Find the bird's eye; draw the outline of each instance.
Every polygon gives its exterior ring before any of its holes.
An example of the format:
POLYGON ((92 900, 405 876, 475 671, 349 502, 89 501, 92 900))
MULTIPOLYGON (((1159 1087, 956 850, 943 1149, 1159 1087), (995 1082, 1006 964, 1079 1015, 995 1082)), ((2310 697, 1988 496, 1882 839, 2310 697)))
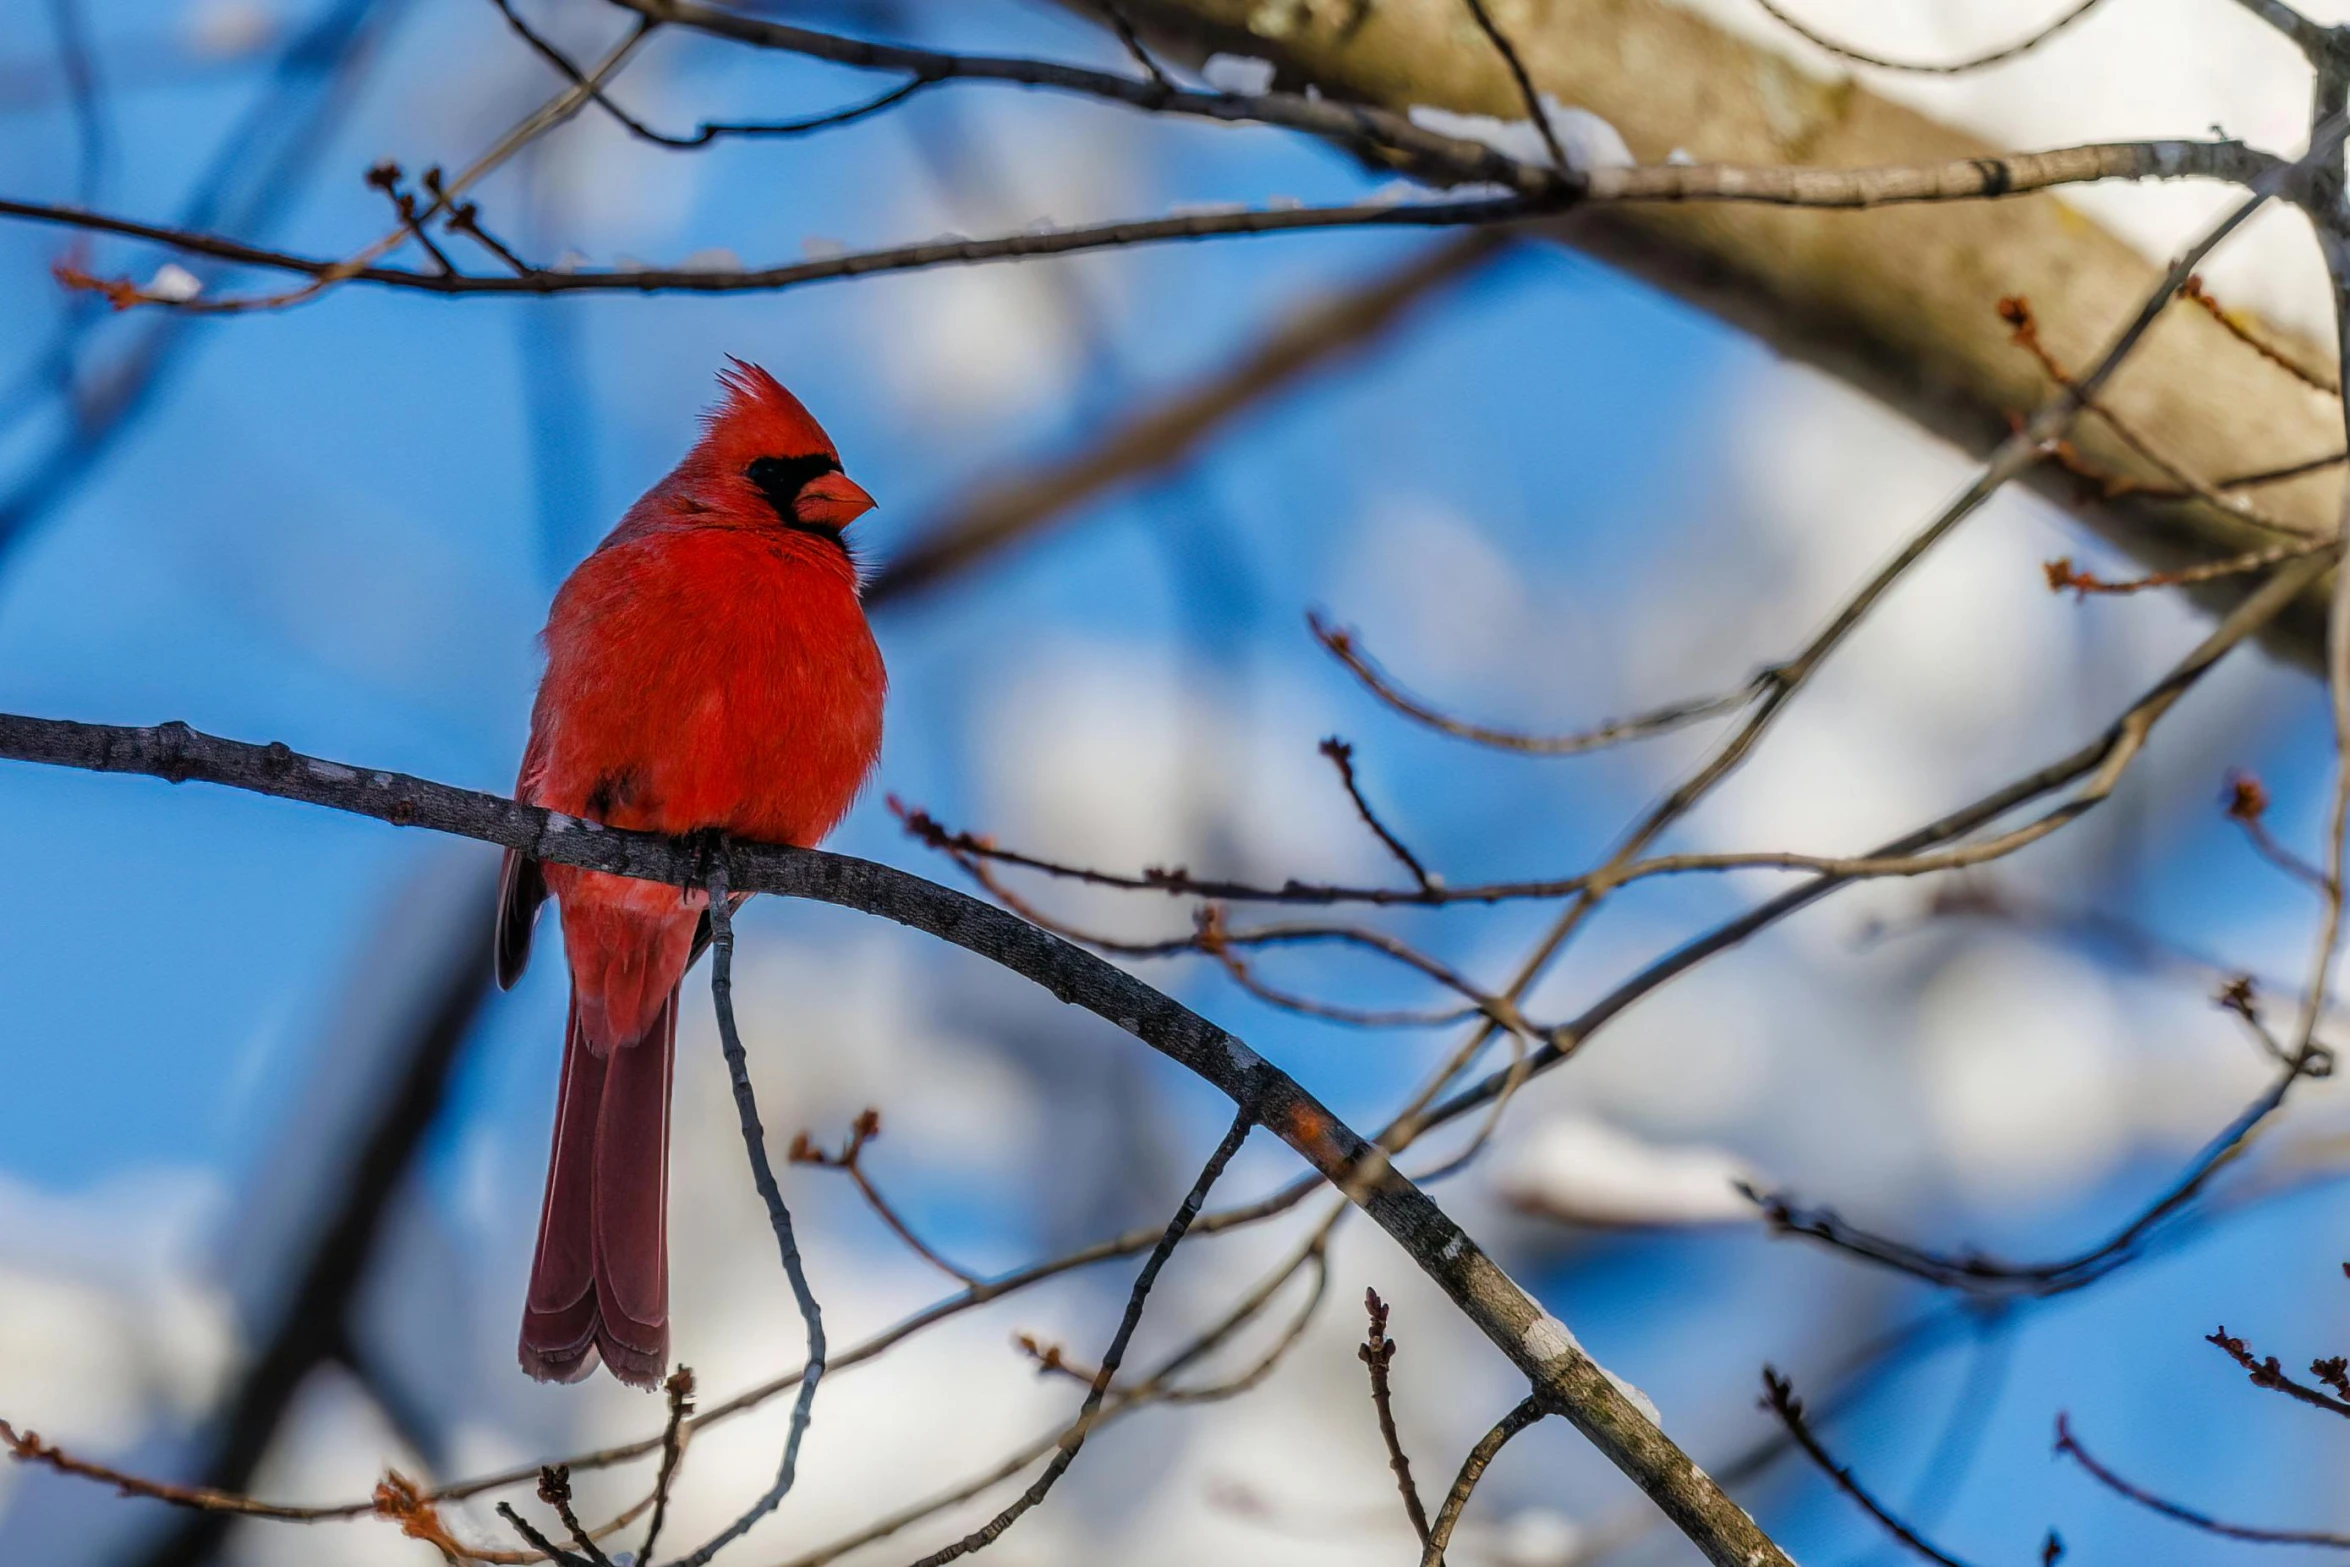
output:
POLYGON ((793 504, 805 484, 823 475, 840 471, 841 464, 830 453, 795 457, 761 457, 750 463, 744 471, 747 478, 759 489, 780 518, 788 522, 793 520, 793 504))

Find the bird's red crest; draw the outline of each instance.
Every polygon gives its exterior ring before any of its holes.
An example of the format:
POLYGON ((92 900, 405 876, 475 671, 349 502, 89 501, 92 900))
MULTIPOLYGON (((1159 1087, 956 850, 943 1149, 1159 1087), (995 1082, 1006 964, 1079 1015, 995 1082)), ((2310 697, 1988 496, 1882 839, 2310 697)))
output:
POLYGON ((762 367, 729 355, 729 367, 718 372, 725 398, 704 414, 704 446, 742 457, 839 455, 830 438, 799 400, 762 367))

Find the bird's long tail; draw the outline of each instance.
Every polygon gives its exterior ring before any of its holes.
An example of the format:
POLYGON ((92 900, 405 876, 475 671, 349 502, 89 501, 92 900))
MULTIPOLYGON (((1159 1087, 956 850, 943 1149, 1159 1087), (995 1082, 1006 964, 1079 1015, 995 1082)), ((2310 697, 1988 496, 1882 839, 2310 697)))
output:
POLYGON ((668 1301, 665 1226, 670 1098, 679 995, 674 987, 646 1033, 603 1054, 592 1050, 581 1024, 575 995, 567 1025, 561 1087, 541 1223, 520 1337, 520 1364, 534 1379, 569 1382, 588 1376, 602 1359, 624 1383, 656 1387, 667 1369, 668 1301))

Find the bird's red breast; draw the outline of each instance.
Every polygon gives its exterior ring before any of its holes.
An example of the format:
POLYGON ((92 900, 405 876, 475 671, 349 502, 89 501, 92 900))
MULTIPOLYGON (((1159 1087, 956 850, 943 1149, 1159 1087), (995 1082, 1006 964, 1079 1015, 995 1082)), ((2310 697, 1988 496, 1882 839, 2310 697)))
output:
MULTIPOLYGON (((746 839, 813 846, 851 805, 879 753, 885 673, 858 599, 856 570, 839 530, 871 501, 839 472, 838 455, 815 421, 766 372, 742 365, 726 378, 729 396, 685 461, 642 499, 559 590, 545 630, 547 657, 518 797, 617 827, 677 834, 714 827, 746 839)), ((603 1045, 642 1032, 679 976, 700 900, 655 884, 549 866, 590 1041, 603 1045)))
MULTIPOLYGON (((858 600, 857 571, 841 531, 872 505, 815 419, 764 370, 739 362, 721 377, 727 396, 684 461, 641 499, 559 590, 544 633, 547 656, 516 798, 622 828, 678 835, 714 828, 744 839, 813 846, 841 819, 871 771, 880 747, 885 673, 858 600)), ((669 1078, 679 982, 692 957, 705 898, 675 887, 561 866, 539 867, 510 854, 501 897, 497 949, 502 984, 521 973, 537 904, 550 892, 558 899, 574 993, 553 1154, 522 1338, 522 1362, 535 1376, 584 1377, 601 1358, 629 1382, 657 1383, 667 1354, 665 1199, 669 1078)))

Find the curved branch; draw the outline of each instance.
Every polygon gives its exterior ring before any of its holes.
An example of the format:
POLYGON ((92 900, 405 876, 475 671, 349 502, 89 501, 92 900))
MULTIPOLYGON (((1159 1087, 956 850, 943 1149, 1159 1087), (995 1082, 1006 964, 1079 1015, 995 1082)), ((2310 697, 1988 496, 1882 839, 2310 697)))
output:
POLYGON ((1771 0, 1755 0, 1760 7, 1783 26, 1816 47, 1849 62, 1907 74, 1952 76, 1971 73, 2030 53, 2086 16, 2102 0, 2081 0, 2033 32, 2009 44, 1952 62, 1915 62, 1898 60, 1872 54, 1839 42, 1810 27, 1771 0))
MULTIPOLYGON (((2027 295, 2062 332, 2051 345, 2075 362, 2160 275, 2159 262, 2070 204, 2029 201, 1998 206, 1926 205, 1850 223, 1807 212, 1747 208, 1697 212, 1642 205, 1587 212, 1552 235, 1759 338, 1782 355, 1834 374, 1966 452, 1990 453, 2041 391, 1987 307, 2000 295, 2027 295)), ((1637 157, 1654 164, 1678 149, 1703 163, 1873 165, 1998 156, 1999 148, 1838 74, 1823 74, 1684 5, 1550 0, 1520 9, 1511 37, 1533 79, 1548 93, 1606 119, 1637 157)), ((1126 11, 1164 55, 1193 62, 1218 49, 1269 58, 1285 81, 1314 82, 1325 95, 1401 110, 1422 104, 1462 113, 1513 117, 1522 112, 1510 73, 1477 41, 1458 0, 1392 0, 1279 8, 1285 26, 1252 31, 1259 0, 1127 0, 1126 11)), ((2342 447, 2337 412, 2255 360, 2216 322, 2179 312, 2107 401, 2153 444, 2194 474, 2239 473, 2342 447)), ((2032 488, 2162 570, 2256 546, 2241 521, 2203 504, 2092 490, 2047 467, 2027 476, 2032 488)), ((2310 481, 2272 498, 2274 515, 2303 533, 2332 535, 2339 518, 2333 484, 2310 481)), ((2083 433, 2081 454, 2098 469, 2150 482, 2160 477, 2104 429, 2083 433)), ((2306 657, 2315 647, 2319 594, 2309 593, 2274 638, 2306 657)), ((2266 334, 2300 363, 2330 371, 2333 354, 2291 334, 2266 334)), ((2237 595, 2216 584, 2198 593, 2224 605, 2237 595)), ((2304 36, 2322 46, 2329 30, 2312 26, 2304 36)))
MULTIPOLYGON (((1442 1209, 1301 1085, 1236 1038, 1121 969, 998 908, 894 868, 826 851, 732 843, 724 848, 732 887, 849 907, 918 929, 979 954, 1114 1024, 1207 1081, 1284 1141, 1387 1232, 1524 1375, 1720 1567, 1784 1567, 1785 1554, 1442 1209)), ((684 887, 704 879, 696 848, 651 834, 618 831, 501 798, 388 771, 363 770, 297 753, 281 743, 250 745, 205 735, 179 723, 140 729, 0 714, 0 757, 89 770, 208 782, 498 844, 534 858, 684 887)))

